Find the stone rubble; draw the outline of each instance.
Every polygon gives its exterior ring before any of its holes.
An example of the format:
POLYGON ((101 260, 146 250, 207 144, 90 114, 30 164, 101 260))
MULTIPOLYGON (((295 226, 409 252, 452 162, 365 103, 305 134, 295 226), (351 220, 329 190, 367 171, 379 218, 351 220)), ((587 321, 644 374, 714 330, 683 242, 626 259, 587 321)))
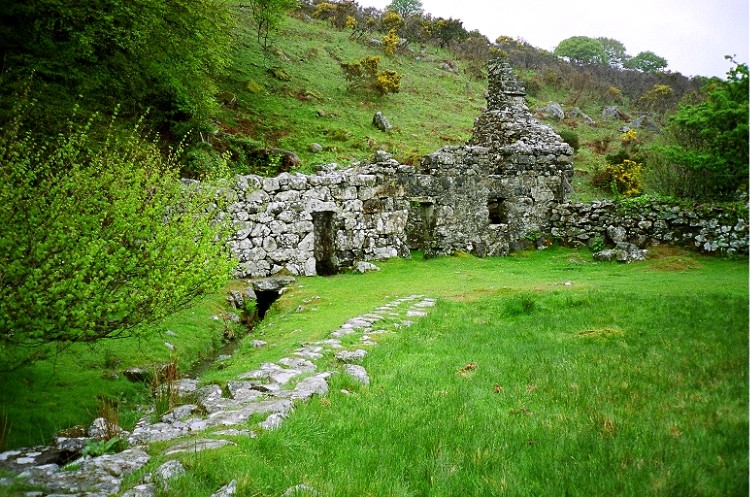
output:
MULTIPOLYGON (((325 395, 329 390, 328 379, 340 370, 321 371, 314 361, 333 355, 342 365, 343 373, 365 386, 370 384, 370 376, 361 364, 367 354, 366 349, 355 347, 345 348, 339 339, 344 336, 359 336, 362 346, 372 346, 378 344, 371 338, 411 325, 414 318, 423 317, 435 304, 435 300, 421 295, 412 295, 391 301, 369 313, 349 319, 323 340, 303 344, 289 357, 284 357, 273 363, 265 363, 227 383, 227 397, 217 384, 199 387, 196 379, 184 379, 179 382, 180 395, 192 402, 175 407, 155 421, 151 415, 144 416, 127 436, 130 448, 117 454, 80 458, 64 467, 54 461, 61 451, 47 447, 14 450, 0 453, 0 467, 13 471, 30 484, 45 488, 45 492, 33 494, 40 497, 50 495, 105 497, 120 493, 123 476, 145 467, 150 458, 145 449, 150 443, 176 440, 175 444, 166 448, 164 454, 169 456, 215 449, 236 444, 231 440, 210 437, 256 437, 255 433, 247 428, 250 417, 261 414, 267 418, 257 424, 261 430, 277 429, 293 410, 296 402, 305 401, 316 395, 325 395)), ((123 497, 154 497, 158 489, 168 489, 169 481, 184 474, 186 469, 175 459, 170 459, 132 488, 123 493, 123 497)), ((319 495, 316 490, 303 484, 288 489, 282 495, 319 495)), ((214 497, 230 497, 236 492, 236 480, 215 492, 214 497)), ((0 487, 11 483, 10 479, 0 480, 0 487)), ((101 428, 101 422, 93 424, 101 428)))

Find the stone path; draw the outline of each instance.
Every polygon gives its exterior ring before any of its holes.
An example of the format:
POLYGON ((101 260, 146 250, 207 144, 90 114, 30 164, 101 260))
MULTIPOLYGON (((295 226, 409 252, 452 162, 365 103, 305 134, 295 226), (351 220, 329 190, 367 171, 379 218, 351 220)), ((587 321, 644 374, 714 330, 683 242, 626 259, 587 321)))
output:
MULTIPOLYGON (((53 496, 58 497, 88 496, 101 497, 119 493, 123 477, 145 466, 150 459, 146 451, 148 443, 192 437, 175 443, 165 450, 166 455, 221 448, 235 443, 221 437, 256 436, 248 427, 249 418, 258 415, 266 416, 258 425, 263 430, 277 429, 294 408, 296 402, 329 392, 328 378, 341 372, 366 385, 371 381, 367 372, 359 363, 367 356, 367 348, 377 344, 372 336, 393 332, 402 327, 409 326, 418 318, 425 316, 436 301, 421 295, 411 295, 391 302, 367 314, 350 319, 324 340, 304 344, 289 357, 285 357, 273 363, 264 363, 258 369, 246 372, 227 384, 227 397, 217 384, 198 388, 196 379, 182 379, 177 384, 182 397, 191 399, 192 403, 178 406, 153 423, 151 415, 143 417, 127 437, 130 447, 121 453, 78 459, 64 469, 53 463, 43 463, 51 448, 37 447, 0 453, 0 466, 12 470, 31 484, 48 490, 41 492, 28 492, 27 497, 53 496), (319 371, 315 362, 331 354, 343 365, 341 369, 319 371), (349 344, 354 336, 359 336, 359 344, 348 348, 341 343, 344 337, 349 344)), ((179 461, 172 459, 144 477, 142 483, 124 493, 122 497, 154 497, 157 488, 167 488, 169 480, 186 473, 179 461)), ((212 497, 231 497, 237 482, 233 481, 217 491, 212 497)), ((84 444, 85 438, 58 439, 57 444, 84 444)), ((295 495, 300 492, 298 486, 289 489, 281 495, 295 495)), ((11 479, 0 479, 0 487, 11 483, 11 479)), ((316 490, 305 487, 308 494, 317 494, 316 490)), ((254 342, 255 346, 262 346, 263 342, 254 342)))

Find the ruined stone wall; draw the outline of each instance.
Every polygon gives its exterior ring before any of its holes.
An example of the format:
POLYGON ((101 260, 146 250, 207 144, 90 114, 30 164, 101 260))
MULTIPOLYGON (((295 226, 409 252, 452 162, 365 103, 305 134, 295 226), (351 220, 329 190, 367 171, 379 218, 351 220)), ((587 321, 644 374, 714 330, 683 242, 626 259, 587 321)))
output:
POLYGON ((589 245, 598 237, 605 243, 611 245, 621 242, 627 242, 643 248, 654 245, 665 244, 688 247, 707 253, 734 254, 748 254, 748 212, 731 207, 716 205, 706 205, 693 208, 682 207, 663 202, 651 201, 641 205, 625 205, 610 201, 587 203, 572 203, 562 204, 554 208, 551 213, 549 234, 565 245, 578 246, 589 245))
POLYGON ((265 178, 251 175, 239 177, 236 183, 238 201, 229 210, 235 232, 229 246, 240 259, 237 277, 254 277, 267 276, 285 270, 294 275, 331 274, 360 260, 381 260, 393 257, 409 255, 405 229, 408 216, 408 204, 402 186, 395 181, 401 166, 395 161, 387 161, 357 170, 351 169, 340 171, 329 170, 310 175, 284 173, 274 178, 265 178))
POLYGON ((410 203, 407 237, 411 248, 424 250, 427 256, 447 255, 459 251, 477 252, 482 250, 482 233, 488 223, 486 170, 488 163, 486 148, 461 146, 457 147, 446 147, 422 158, 416 174, 400 178, 405 187, 410 203))
POLYGON ((236 232, 229 244, 240 260, 239 277, 267 276, 285 270, 294 275, 332 274, 357 262, 409 256, 410 250, 424 250, 425 256, 439 256, 464 251, 481 256, 503 256, 516 249, 527 248, 531 238, 539 243, 548 235, 570 245, 590 244, 597 236, 610 243, 629 242, 638 246, 665 243, 693 246, 707 252, 747 253, 747 216, 715 208, 691 211, 653 202, 627 211, 610 201, 575 205, 567 202, 573 170, 573 150, 548 126, 537 121, 526 106, 523 89, 505 60, 497 59, 489 64, 488 108, 475 122, 473 137, 466 146, 446 147, 422 158, 418 167, 401 165, 384 152, 378 152, 372 163, 340 171, 331 166, 314 175, 284 174, 274 178, 246 176, 237 179, 238 202, 229 209, 236 232))
MULTIPOLYGON (((434 205, 442 207, 436 214, 434 236, 424 248, 426 254, 439 255, 465 249, 480 256, 507 255, 531 234, 547 230, 551 208, 567 200, 573 171, 572 162, 573 150, 548 126, 537 121, 526 106, 523 87, 517 81, 510 66, 503 59, 496 59, 489 64, 488 108, 475 122, 473 135, 467 147, 447 147, 422 159, 422 173, 435 178, 438 187, 433 189, 434 205)), ((429 197, 428 188, 408 189, 410 195, 429 197)), ((423 180, 421 184, 430 185, 431 181, 423 180)))

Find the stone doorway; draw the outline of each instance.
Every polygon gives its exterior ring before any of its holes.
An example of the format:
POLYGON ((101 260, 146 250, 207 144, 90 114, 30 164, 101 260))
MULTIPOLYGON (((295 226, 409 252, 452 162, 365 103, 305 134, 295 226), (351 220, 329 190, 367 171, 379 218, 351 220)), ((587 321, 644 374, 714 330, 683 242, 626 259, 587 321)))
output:
POLYGON ((323 276, 329 276, 337 274, 338 268, 336 261, 334 218, 334 211, 321 211, 312 213, 314 229, 314 257, 316 261, 316 274, 323 276))

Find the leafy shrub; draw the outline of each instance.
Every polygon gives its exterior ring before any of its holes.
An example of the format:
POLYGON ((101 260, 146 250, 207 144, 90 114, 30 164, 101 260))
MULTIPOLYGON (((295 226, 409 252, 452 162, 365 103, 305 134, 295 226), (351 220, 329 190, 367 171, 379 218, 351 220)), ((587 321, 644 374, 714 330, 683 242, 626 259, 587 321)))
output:
POLYGON ((604 190, 609 190, 613 193, 627 198, 636 196, 640 194, 642 190, 642 175, 643 165, 632 160, 626 159, 621 163, 617 164, 608 164, 602 169, 596 170, 592 176, 591 183, 595 186, 604 190))
POLYGON ((343 2, 322 2, 318 4, 312 15, 312 17, 324 20, 329 20, 334 27, 338 29, 343 29, 349 27, 353 17, 356 21, 357 9, 355 2, 341 1, 343 2))
POLYGON ((748 98, 749 74, 747 64, 738 64, 729 72, 727 80, 707 85, 707 93, 700 102, 681 105, 675 114, 671 116, 661 145, 652 148, 650 152, 653 158, 654 177, 660 177, 664 193, 699 198, 724 198, 734 196, 738 190, 746 191, 748 183, 748 98), (687 180, 683 184, 681 178, 687 180))
POLYGON ((381 95, 399 92, 401 75, 392 70, 380 70, 379 66, 380 60, 378 56, 368 56, 361 60, 351 64, 341 63, 341 67, 349 84, 350 88, 361 88, 374 91, 381 95))
POLYGON ((591 242, 590 247, 591 251, 595 253, 604 250, 606 247, 605 241, 602 235, 597 234, 591 242))
POLYGON ((391 29, 382 39, 384 52, 387 55, 393 55, 396 51, 400 42, 400 38, 397 33, 395 29, 391 29))
POLYGON ((386 11, 381 19, 382 30, 390 32, 392 30, 397 32, 404 24, 404 20, 402 16, 398 13, 394 11, 386 11))
POLYGON ((45 357, 70 344, 138 334, 140 324, 161 318, 227 281, 235 264, 221 240, 229 225, 216 218, 228 198, 219 196, 214 190, 196 183, 186 184, 180 181, 175 156, 164 157, 156 145, 145 139, 137 128, 125 136, 115 133, 113 121, 104 137, 93 139, 90 129, 94 121, 82 126, 69 125, 68 132, 48 141, 39 141, 27 132, 21 115, 0 134, 0 225, 0 326, 0 369, 12 369, 45 357))
POLYGON ((639 139, 637 131, 632 129, 625 132, 621 135, 621 144, 625 147, 634 145, 638 143, 639 139))
POLYGON ((0 88, 0 122, 9 122, 13 117, 7 115, 16 100, 13 94, 28 86, 30 75, 38 104, 33 110, 37 128, 58 132, 67 119, 65 114, 74 100, 89 112, 106 111, 118 105, 133 118, 151 109, 148 118, 159 129, 169 128, 172 133, 181 136, 175 127, 188 123, 199 126, 209 122, 209 117, 215 110, 216 76, 224 73, 232 62, 231 47, 235 17, 229 4, 212 0, 165 0, 61 2, 46 0, 9 0, 2 2, 0 21, 3 51, 2 84, 0 88))
POLYGON ((621 103, 623 100, 623 95, 622 91, 618 88, 614 86, 610 86, 607 90, 607 97, 609 101, 616 103, 621 103))
POLYGON ((638 106, 643 109, 653 111, 662 114, 669 110, 675 102, 674 98, 675 94, 674 89, 668 85, 662 84, 656 84, 649 90, 643 93, 638 100, 638 106))
POLYGON ((114 438, 99 440, 87 440, 81 454, 84 457, 96 457, 111 453, 116 453, 125 449, 127 445, 126 441, 117 437, 112 437, 114 438))
POLYGON ((575 132, 568 130, 562 130, 558 133, 565 143, 569 144, 574 150, 574 151, 578 151, 580 144, 579 136, 575 132))

